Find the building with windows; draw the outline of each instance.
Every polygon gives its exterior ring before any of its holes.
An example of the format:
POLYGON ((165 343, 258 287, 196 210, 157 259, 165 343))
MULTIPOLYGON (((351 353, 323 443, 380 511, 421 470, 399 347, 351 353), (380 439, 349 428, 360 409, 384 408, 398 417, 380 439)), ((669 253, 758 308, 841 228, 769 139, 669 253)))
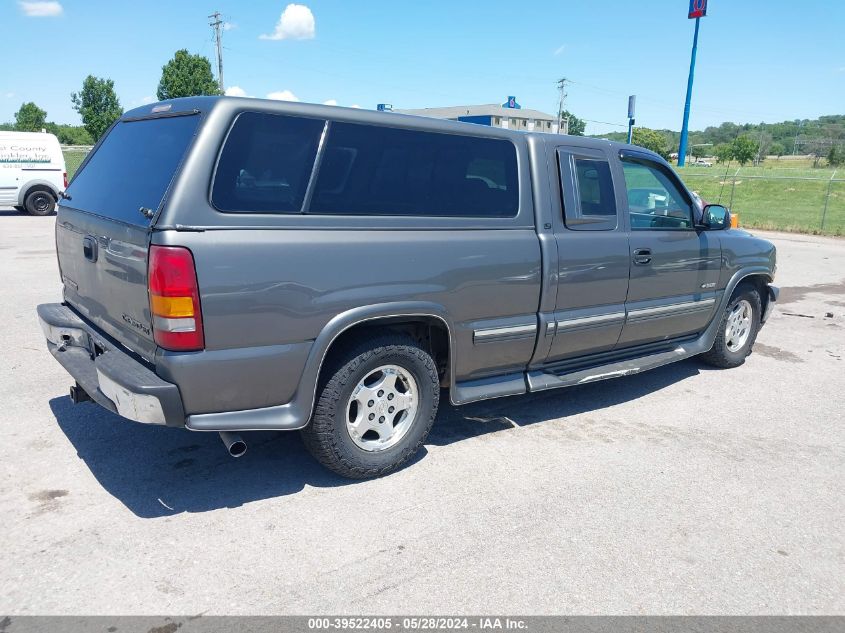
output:
POLYGON ((516 97, 510 96, 505 104, 487 104, 430 108, 393 110, 398 113, 467 122, 514 130, 553 133, 558 133, 558 122, 556 116, 535 110, 522 108, 516 101, 516 97))

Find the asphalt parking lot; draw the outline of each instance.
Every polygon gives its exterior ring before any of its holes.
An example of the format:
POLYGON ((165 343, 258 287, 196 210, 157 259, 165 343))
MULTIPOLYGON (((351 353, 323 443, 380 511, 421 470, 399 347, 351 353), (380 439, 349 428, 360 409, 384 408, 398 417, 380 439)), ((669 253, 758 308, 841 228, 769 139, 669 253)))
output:
POLYGON ((650 614, 845 614, 845 240, 766 233, 778 246, 781 301, 745 366, 729 371, 712 370, 694 359, 636 376, 566 390, 494 401, 463 408, 443 407, 423 454, 406 469, 377 481, 349 482, 322 470, 305 451, 297 434, 253 433, 244 459, 230 459, 216 435, 132 424, 91 404, 73 406, 67 396, 69 377, 47 352, 35 315, 35 305, 61 299, 53 237, 54 221, 0 210, 0 318, 3 346, 0 379, 2 450, 0 465, 0 612, 12 614, 377 614, 381 613, 650 614))

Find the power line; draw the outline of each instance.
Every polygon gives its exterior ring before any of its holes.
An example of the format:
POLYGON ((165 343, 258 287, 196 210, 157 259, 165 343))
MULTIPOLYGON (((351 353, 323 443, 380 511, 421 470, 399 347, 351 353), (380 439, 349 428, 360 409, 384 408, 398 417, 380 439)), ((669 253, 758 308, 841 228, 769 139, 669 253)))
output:
POLYGON ((215 20, 209 23, 209 24, 214 30, 217 54, 218 72, 218 85, 221 93, 225 91, 223 74, 222 37, 222 27, 224 23, 221 19, 221 15, 219 11, 216 11, 207 17, 215 20))

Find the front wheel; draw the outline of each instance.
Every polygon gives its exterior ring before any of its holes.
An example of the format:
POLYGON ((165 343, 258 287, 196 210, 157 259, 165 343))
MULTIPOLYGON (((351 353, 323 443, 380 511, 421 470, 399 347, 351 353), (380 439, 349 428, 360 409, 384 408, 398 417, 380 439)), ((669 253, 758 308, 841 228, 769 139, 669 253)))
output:
POLYGON ((737 288, 722 317, 716 339, 712 348, 701 356, 702 360, 711 365, 721 368, 732 368, 743 364, 746 358, 750 354, 760 327, 761 311, 761 300, 758 290, 751 284, 742 284, 737 288))
POLYGON ((395 334, 364 340, 335 354, 325 372, 312 421, 301 433, 306 447, 321 464, 342 476, 359 479, 381 476, 399 468, 419 450, 431 429, 439 403, 439 379, 434 361, 429 353, 421 348, 409 337, 395 334))

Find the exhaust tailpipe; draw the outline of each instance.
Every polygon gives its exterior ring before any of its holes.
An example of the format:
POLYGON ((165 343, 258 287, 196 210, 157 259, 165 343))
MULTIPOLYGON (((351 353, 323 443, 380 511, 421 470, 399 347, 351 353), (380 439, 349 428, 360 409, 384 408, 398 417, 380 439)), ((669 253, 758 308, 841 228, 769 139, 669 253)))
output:
POLYGON ((230 456, 237 458, 243 456, 247 450, 247 445, 240 435, 236 433, 221 431, 219 435, 225 446, 230 456))

